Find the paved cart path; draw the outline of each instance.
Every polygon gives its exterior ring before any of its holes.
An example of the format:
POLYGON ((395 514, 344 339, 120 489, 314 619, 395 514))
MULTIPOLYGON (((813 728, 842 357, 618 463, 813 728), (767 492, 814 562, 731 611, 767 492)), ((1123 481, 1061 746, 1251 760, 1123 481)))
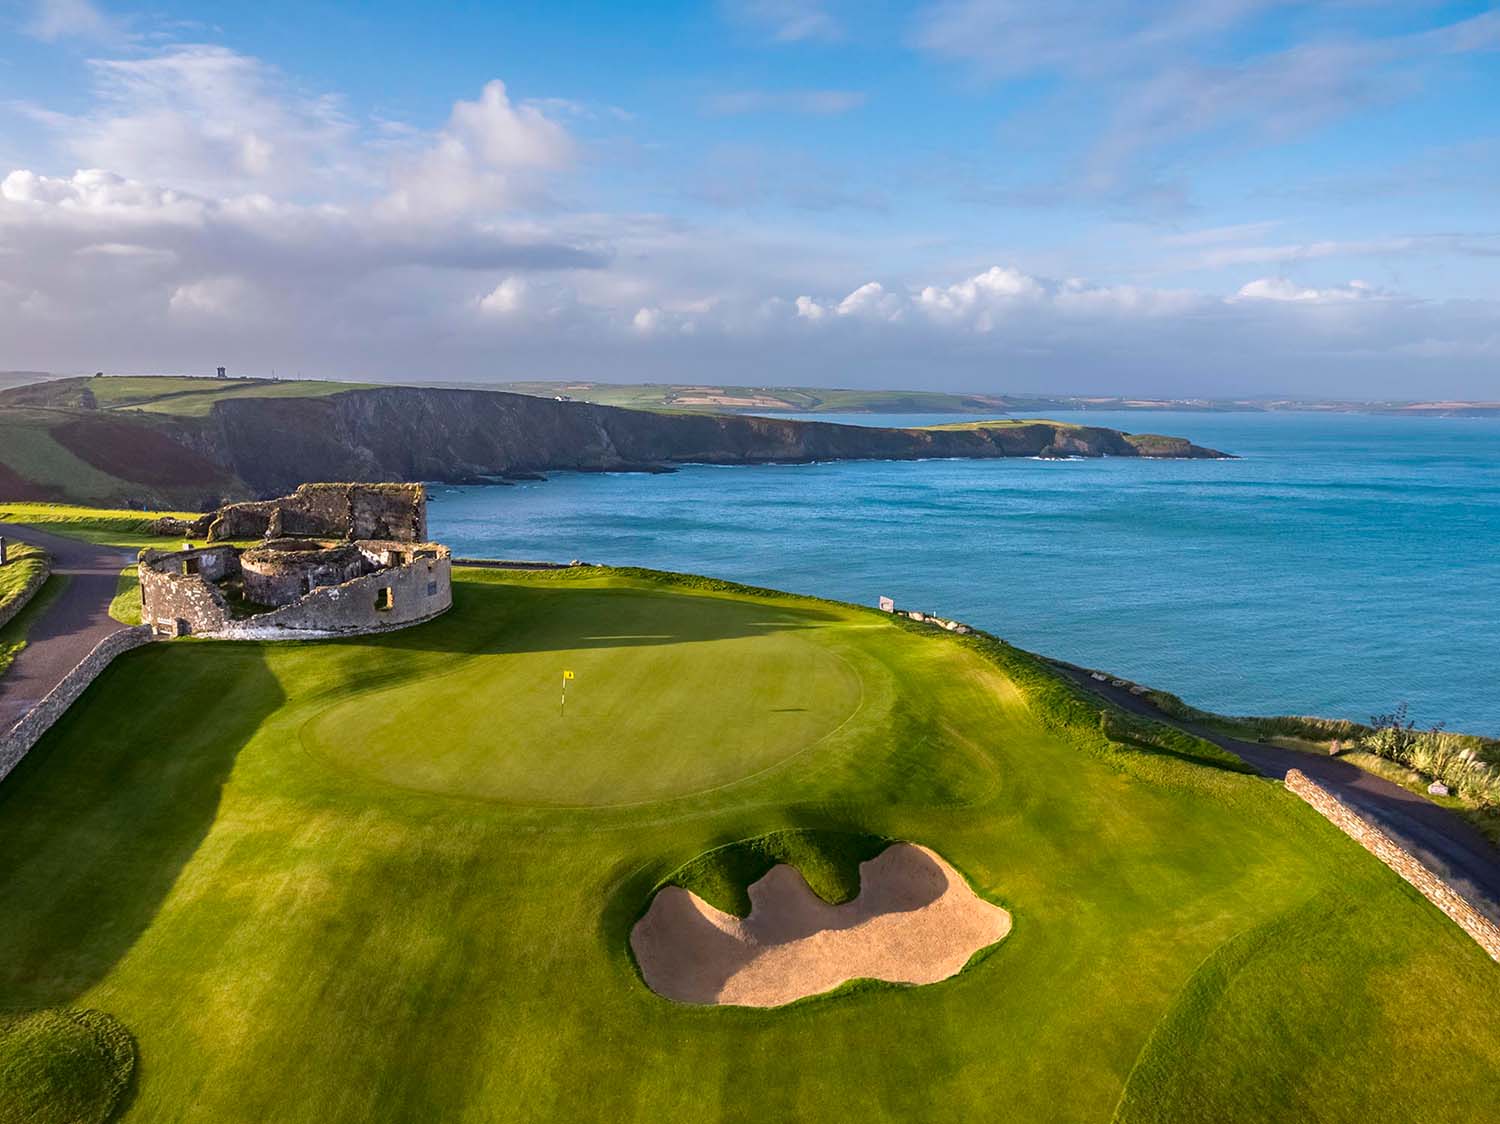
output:
POLYGON ((120 571, 135 560, 135 552, 70 539, 24 525, 0 522, 0 535, 40 547, 52 555, 52 574, 70 576, 66 586, 29 628, 27 644, 6 673, 0 676, 0 732, 8 731, 104 638, 126 627, 109 616, 108 610, 117 588, 120 571))
POLYGON ((1290 769, 1296 768, 1369 818, 1467 898, 1481 912, 1500 925, 1500 851, 1464 817, 1384 779, 1337 758, 1232 738, 1200 724, 1172 718, 1149 701, 1108 683, 1096 681, 1080 669, 1057 664, 1059 670, 1092 693, 1107 698, 1124 709, 1164 723, 1203 738, 1234 753, 1265 775, 1282 780, 1290 769))

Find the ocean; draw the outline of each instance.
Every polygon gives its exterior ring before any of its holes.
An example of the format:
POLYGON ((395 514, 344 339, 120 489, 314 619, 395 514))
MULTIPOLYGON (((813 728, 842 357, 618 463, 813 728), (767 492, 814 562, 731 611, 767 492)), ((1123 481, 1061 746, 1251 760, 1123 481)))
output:
MULTIPOLYGON (((431 532, 459 555, 600 562, 685 571, 871 605, 881 596, 978 626, 1023 647, 1173 691, 1194 705, 1234 714, 1302 713, 1364 720, 1405 700, 1417 722, 1500 736, 1500 419, 1391 418, 1358 414, 1052 413, 1052 418, 1178 436, 1240 456, 1233 461, 1039 460, 860 462, 748 467, 687 466, 670 475, 564 473, 512 487, 432 487, 431 532)), ((817 420, 893 426, 957 421, 955 416, 819 416, 817 420)))

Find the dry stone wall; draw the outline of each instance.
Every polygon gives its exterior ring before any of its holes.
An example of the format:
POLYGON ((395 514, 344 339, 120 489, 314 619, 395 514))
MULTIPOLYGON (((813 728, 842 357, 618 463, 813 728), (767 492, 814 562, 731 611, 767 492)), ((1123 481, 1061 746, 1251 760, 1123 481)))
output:
POLYGON ((119 655, 152 641, 152 631, 142 625, 114 633, 104 639, 16 724, 0 737, 0 781, 9 775, 42 736, 84 692, 99 674, 119 655))
POLYGON ((1299 770, 1288 771, 1285 780, 1286 786, 1413 886, 1469 935, 1495 960, 1500 961, 1500 927, 1480 913, 1462 896, 1417 858, 1386 834, 1299 770))

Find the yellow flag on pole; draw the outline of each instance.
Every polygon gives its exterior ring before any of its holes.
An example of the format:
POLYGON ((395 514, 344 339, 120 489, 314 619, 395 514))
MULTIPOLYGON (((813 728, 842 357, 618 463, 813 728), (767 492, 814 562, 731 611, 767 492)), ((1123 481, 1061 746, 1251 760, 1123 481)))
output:
POLYGON ((575 678, 574 672, 571 670, 565 670, 562 672, 564 681, 569 681, 575 678))

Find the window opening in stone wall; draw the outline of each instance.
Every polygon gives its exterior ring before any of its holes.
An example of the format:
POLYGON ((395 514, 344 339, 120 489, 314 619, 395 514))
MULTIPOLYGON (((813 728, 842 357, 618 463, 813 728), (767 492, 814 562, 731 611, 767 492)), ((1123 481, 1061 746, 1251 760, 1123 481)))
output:
POLYGON ((192 575, 200 572, 200 560, 196 557, 191 557, 183 560, 183 575, 192 575))
POLYGON ((429 597, 437 595, 438 589, 438 583, 434 581, 427 584, 427 594, 429 597))
POLYGON ((393 589, 389 587, 385 587, 378 591, 375 604, 376 609, 380 611, 387 611, 393 608, 394 601, 393 594, 393 589))

